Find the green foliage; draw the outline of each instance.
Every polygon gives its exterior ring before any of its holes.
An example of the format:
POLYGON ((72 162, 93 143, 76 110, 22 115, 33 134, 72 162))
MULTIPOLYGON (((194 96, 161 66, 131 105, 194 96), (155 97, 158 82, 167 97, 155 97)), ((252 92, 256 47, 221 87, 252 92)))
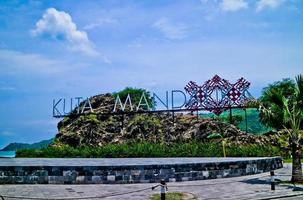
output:
POLYGON ((227 153, 226 154, 231 157, 259 157, 270 156, 268 157, 275 156, 279 156, 288 157, 290 156, 277 147, 268 145, 264 146, 263 146, 252 144, 248 145, 236 146, 235 145, 229 146, 226 148, 227 153))
POLYGON ((290 79, 282 79, 282 81, 277 81, 264 88, 263 88, 261 97, 260 98, 260 99, 262 102, 271 103, 271 97, 265 94, 268 92, 271 91, 281 91, 283 96, 287 97, 291 97, 293 94, 295 90, 295 84, 294 80, 290 79))
POLYGON ((209 139, 219 138, 223 138, 223 136, 219 133, 213 133, 209 135, 206 137, 209 139))
MULTIPOLYGON (((250 109, 246 109, 247 115, 248 132, 254 134, 259 135, 267 132, 271 130, 271 129, 263 125, 260 121, 259 115, 259 111, 257 109, 253 108, 248 108, 250 109)), ((243 109, 232 109, 232 117, 233 121, 232 124, 233 124, 243 131, 246 131, 246 127, 245 114, 243 109)), ((214 118, 224 122, 230 123, 229 112, 230 111, 225 111, 219 116, 217 116, 211 113, 204 114, 200 114, 201 117, 206 118, 214 118)))
POLYGON ((303 182, 301 158, 302 146, 302 131, 301 131, 303 124, 302 125, 303 115, 303 75, 298 75, 295 82, 288 81, 283 86, 283 81, 268 88, 264 91, 259 104, 259 108, 262 121, 267 125, 277 129, 283 129, 287 131, 290 136, 288 141, 291 148, 293 161, 292 181, 297 182, 303 182))
POLYGON ((283 79, 282 81, 278 81, 272 84, 271 84, 263 89, 262 94, 259 100, 261 102, 265 109, 270 109, 272 114, 267 113, 269 112, 262 112, 262 110, 261 109, 260 116, 261 122, 265 124, 265 125, 279 130, 284 128, 283 125, 284 112, 283 109, 283 98, 288 99, 292 101, 294 100, 293 94, 295 93, 295 83, 293 80, 289 79, 283 79))
MULTIPOLYGON (((153 134, 154 135, 160 134, 161 136, 162 144, 164 139, 162 128, 162 124, 161 121, 157 116, 153 115, 145 114, 147 115, 135 115, 129 122, 127 131, 136 133, 140 133, 143 139, 145 139, 149 135, 153 134)), ((133 135, 133 139, 138 139, 138 135, 133 135)))
POLYGON ((65 116, 63 119, 63 120, 60 121, 57 125, 57 127, 60 132, 64 132, 66 130, 64 128, 66 127, 63 125, 68 124, 70 123, 71 119, 69 116, 65 116))
MULTIPOLYGON (((59 158, 79 157, 90 158, 112 158, 135 157, 223 157, 222 147, 220 142, 214 142, 204 143, 195 141, 188 143, 179 143, 168 145, 157 143, 150 143, 146 142, 123 144, 109 144, 102 147, 83 147, 75 148, 68 146, 54 147, 50 147, 38 150, 32 149, 18 150, 16 153, 16 157, 36 157, 59 158)), ((288 157, 279 148, 268 145, 264 146, 256 145, 243 145, 227 144, 226 149, 227 155, 231 157, 263 156, 275 156, 282 155, 288 157)))
MULTIPOLYGON (((131 99, 133 105, 138 105, 142 96, 143 92, 144 93, 147 101, 151 109, 154 105, 153 104, 152 98, 150 94, 151 93, 145 90, 146 89, 138 88, 126 87, 126 88, 118 92, 113 93, 113 96, 116 98, 119 94, 120 100, 121 98, 122 103, 124 103, 126 99, 128 94, 130 95, 131 99)), ((147 106, 141 106, 142 108, 146 110, 147 108, 147 106)), ((141 103, 143 104, 145 103, 144 98, 141 103)))
POLYGON ((207 136, 208 139, 222 138, 222 142, 221 140, 222 144, 222 148, 224 157, 226 157, 226 150, 225 146, 226 142, 226 139, 223 138, 222 134, 218 133, 213 133, 207 136))
POLYGON ((82 116, 79 118, 84 117, 84 121, 87 122, 94 124, 98 124, 99 122, 98 118, 97 120, 97 115, 93 114, 89 114, 89 115, 82 116))
POLYGON ((303 75, 296 76, 296 81, 286 80, 281 81, 269 86, 265 91, 264 89, 263 95, 260 99, 259 106, 260 113, 262 121, 267 125, 277 129, 284 129, 289 133, 292 145, 296 145, 300 146, 300 141, 302 137, 301 131, 303 124, 302 125, 303 115, 303 75))
POLYGON ((151 126, 152 127, 155 127, 155 125, 158 129, 161 125, 161 122, 159 118, 157 116, 153 115, 135 115, 133 119, 130 120, 129 124, 130 128, 132 126, 141 125, 145 128, 143 129, 149 130, 151 126))

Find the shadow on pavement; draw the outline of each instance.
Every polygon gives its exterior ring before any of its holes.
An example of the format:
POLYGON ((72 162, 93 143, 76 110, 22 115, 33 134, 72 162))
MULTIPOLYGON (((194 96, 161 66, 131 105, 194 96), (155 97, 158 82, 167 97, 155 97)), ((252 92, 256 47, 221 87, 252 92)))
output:
MULTIPOLYGON (((276 185, 278 185, 285 188, 286 189, 292 189, 294 191, 303 191, 303 185, 297 186, 298 185, 293 185, 289 183, 288 184, 278 179, 276 179, 276 185)), ((252 179, 240 181, 238 181, 243 183, 250 184, 261 184, 268 185, 269 188, 270 186, 270 181, 268 180, 258 178, 254 178, 252 179)))

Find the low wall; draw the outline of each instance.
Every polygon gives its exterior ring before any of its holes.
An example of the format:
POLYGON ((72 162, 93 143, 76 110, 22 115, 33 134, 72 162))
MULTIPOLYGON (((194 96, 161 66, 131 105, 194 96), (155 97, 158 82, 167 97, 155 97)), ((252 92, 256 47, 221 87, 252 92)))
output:
POLYGON ((0 184, 79 184, 122 183, 151 183, 158 182, 164 178, 167 182, 184 181, 188 181, 229 177, 233 177, 261 173, 281 168, 283 167, 282 160, 280 157, 267 157, 265 158, 142 158, 84 159, 46 159, 6 158, 0 159, 0 184))

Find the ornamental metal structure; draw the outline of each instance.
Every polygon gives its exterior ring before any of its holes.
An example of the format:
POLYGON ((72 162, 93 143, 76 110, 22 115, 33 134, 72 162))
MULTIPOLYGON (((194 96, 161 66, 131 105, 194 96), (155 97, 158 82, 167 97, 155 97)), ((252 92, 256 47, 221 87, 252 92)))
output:
POLYGON ((219 115, 223 112, 229 109, 236 108, 245 108, 246 101, 253 99, 252 95, 249 93, 248 89, 250 85, 248 81, 243 78, 238 79, 235 83, 231 83, 227 80, 223 79, 216 74, 212 79, 206 81, 203 85, 199 85, 191 80, 185 87, 185 91, 190 95, 190 100, 185 104, 186 109, 191 110, 203 110, 211 112, 217 115, 219 115))

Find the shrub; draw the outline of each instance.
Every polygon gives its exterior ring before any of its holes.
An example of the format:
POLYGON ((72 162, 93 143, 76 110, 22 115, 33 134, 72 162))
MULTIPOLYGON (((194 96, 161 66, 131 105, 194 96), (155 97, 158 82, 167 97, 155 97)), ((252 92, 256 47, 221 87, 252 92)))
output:
MULTIPOLYGON (((54 147, 48 147, 40 150, 30 149, 18 150, 16 153, 16 157, 33 157, 66 158, 70 157, 97 158, 112 158, 135 157, 223 157, 222 147, 220 142, 211 142, 205 143, 193 141, 188 143, 177 143, 168 145, 157 143, 139 142, 141 143, 114 144, 110 144, 100 147, 82 147, 76 148, 68 146, 54 147)), ((289 157, 282 150, 277 147, 266 145, 268 146, 254 145, 239 145, 229 144, 226 148, 227 157, 252 157, 275 156, 282 155, 280 156, 289 157)))

